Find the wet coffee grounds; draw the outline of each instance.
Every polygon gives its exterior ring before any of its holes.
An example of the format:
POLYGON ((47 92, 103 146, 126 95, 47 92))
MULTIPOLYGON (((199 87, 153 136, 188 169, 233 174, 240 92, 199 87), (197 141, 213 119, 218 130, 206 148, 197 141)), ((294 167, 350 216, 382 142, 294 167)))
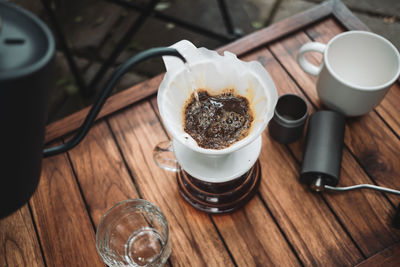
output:
POLYGON ((218 95, 211 95, 205 90, 198 89, 198 103, 193 93, 185 106, 184 113, 184 131, 188 133, 197 143, 200 147, 208 149, 223 149, 242 139, 248 135, 253 120, 253 116, 249 106, 249 101, 244 97, 235 94, 232 89, 218 95))

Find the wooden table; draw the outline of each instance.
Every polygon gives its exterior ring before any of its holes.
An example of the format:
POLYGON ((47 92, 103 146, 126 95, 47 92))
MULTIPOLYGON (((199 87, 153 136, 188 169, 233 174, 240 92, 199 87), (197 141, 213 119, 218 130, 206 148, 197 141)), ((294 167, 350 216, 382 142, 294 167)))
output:
MULTIPOLYGON (((111 97, 103 109, 99 120, 82 143, 70 152, 44 160, 40 184, 30 202, 17 212, 0 221, 0 266, 104 266, 95 249, 95 228, 104 212, 118 201, 130 198, 145 198, 160 207, 168 219, 171 233, 172 253, 168 264, 174 266, 400 266, 400 232, 391 226, 391 219, 399 202, 399 197, 372 191, 357 191, 346 193, 314 193, 298 181, 304 138, 288 146, 272 141, 266 130, 263 134, 263 148, 260 156, 262 177, 258 194, 242 209, 228 215, 210 215, 197 211, 184 201, 179 194, 175 174, 156 168, 152 158, 152 149, 158 143, 168 138, 159 118, 154 94, 162 78, 161 75, 111 97)), ((219 51, 230 50, 246 61, 257 60, 267 69, 276 84, 279 94, 293 93, 305 96, 312 112, 322 107, 315 90, 315 78, 304 73, 296 63, 297 52, 302 44, 312 41, 327 42, 338 33, 351 29, 368 29, 339 1, 328 1, 312 9, 266 28, 223 47, 219 51)), ((400 104, 400 85, 396 83, 380 105, 366 116, 347 120, 340 185, 371 183, 400 189, 400 104)), ((52 144, 62 142, 81 122, 87 109, 48 126, 46 140, 52 144)), ((320 55, 310 54, 309 60, 316 63, 320 60, 320 55)))

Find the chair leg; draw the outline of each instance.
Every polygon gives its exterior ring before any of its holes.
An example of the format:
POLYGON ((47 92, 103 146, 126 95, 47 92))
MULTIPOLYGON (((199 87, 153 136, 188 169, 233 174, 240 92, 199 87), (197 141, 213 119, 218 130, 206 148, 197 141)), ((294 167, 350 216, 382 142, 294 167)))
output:
POLYGON ((53 11, 49 0, 41 0, 42 4, 45 9, 55 31, 54 31, 57 38, 66 58, 70 69, 73 75, 80 92, 83 95, 88 95, 88 92, 86 84, 81 74, 73 57, 73 55, 67 43, 66 39, 59 22, 53 11))
POLYGON ((145 10, 142 12, 129 29, 124 35, 124 36, 118 43, 110 55, 103 64, 92 80, 91 80, 89 85, 89 89, 93 92, 99 81, 101 80, 108 69, 115 61, 120 54, 126 46, 129 41, 130 41, 147 19, 152 13, 154 11, 155 7, 160 0, 152 0, 147 6, 146 4, 145 10))
POLYGON ((226 29, 232 40, 238 39, 239 38, 243 36, 243 32, 238 28, 234 28, 231 17, 230 16, 225 0, 217 0, 218 4, 226 29))

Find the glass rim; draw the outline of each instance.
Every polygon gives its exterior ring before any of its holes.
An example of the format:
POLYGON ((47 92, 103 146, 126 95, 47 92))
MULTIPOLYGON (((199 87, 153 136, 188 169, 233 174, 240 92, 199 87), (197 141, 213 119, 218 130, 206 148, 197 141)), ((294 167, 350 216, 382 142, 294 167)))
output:
MULTIPOLYGON (((101 218, 96 228, 95 240, 96 242, 96 248, 98 253, 105 262, 105 259, 99 247, 99 235, 98 237, 99 230, 107 216, 118 207, 128 203, 136 203, 137 207, 138 206, 150 205, 153 208, 161 215, 163 220, 165 221, 166 229, 166 236, 165 241, 166 239, 165 245, 164 243, 161 250, 158 254, 153 260, 153 261, 143 266, 148 266, 159 260, 164 253, 168 246, 169 240, 169 227, 168 222, 164 214, 159 207, 154 204, 151 202, 145 199, 138 198, 136 199, 128 199, 120 201, 115 204, 104 213, 101 218)), ((107 261, 106 264, 110 264, 107 261)))

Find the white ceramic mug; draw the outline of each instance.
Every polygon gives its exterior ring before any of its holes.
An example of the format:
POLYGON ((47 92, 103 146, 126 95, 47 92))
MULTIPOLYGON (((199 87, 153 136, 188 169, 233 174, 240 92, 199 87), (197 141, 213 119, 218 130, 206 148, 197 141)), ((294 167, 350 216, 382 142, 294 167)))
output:
POLYGON ((328 44, 324 44, 316 42, 307 43, 302 46, 299 51, 297 60, 302 69, 311 75, 318 76, 317 85, 317 89, 318 95, 322 102, 327 108, 338 111, 347 116, 357 116, 366 114, 379 104, 392 85, 398 79, 400 72, 400 55, 394 45, 384 38, 376 34, 364 31, 349 31, 340 34, 331 39, 328 44), (322 65, 316 67, 304 58, 306 52, 321 52, 323 55, 322 65))

